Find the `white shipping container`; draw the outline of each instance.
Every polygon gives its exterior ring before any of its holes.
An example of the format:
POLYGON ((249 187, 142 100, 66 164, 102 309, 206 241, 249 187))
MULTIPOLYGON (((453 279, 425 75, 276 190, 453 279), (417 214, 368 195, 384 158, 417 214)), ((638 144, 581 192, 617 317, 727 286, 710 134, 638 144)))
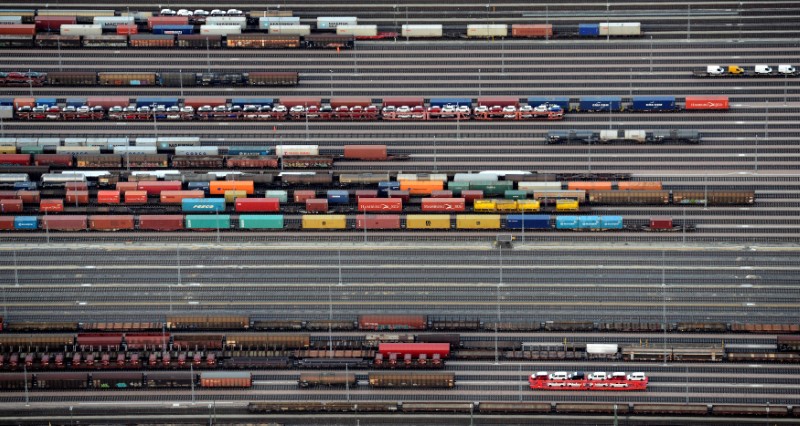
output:
MULTIPOLYGON (((56 147, 61 144, 61 140, 58 138, 39 138, 35 141, 35 145, 41 147, 56 147)), ((21 140, 22 139, 17 139, 18 147, 21 140)))
POLYGON ((600 36, 634 36, 641 35, 640 23, 599 23, 599 32, 600 36))
POLYGON ((198 155, 196 156, 212 155, 214 156, 219 155, 219 150, 217 146, 211 147, 205 147, 183 146, 176 146, 175 149, 175 155, 198 155))
POLYGON ((117 147, 119 146, 126 147, 130 145, 129 140, 128 138, 108 138, 107 140, 109 149, 113 149, 113 147, 117 147))
POLYGON ((116 146, 113 150, 114 154, 141 154, 145 155, 150 154, 157 154, 157 148, 154 146, 116 146))
POLYGON ((93 21, 94 25, 100 25, 103 29, 108 30, 115 30, 118 25, 131 25, 135 23, 134 16, 113 16, 111 17, 95 17, 93 21))
POLYGON ((442 25, 438 24, 436 25, 403 25, 401 29, 401 35, 404 37, 408 37, 413 38, 417 37, 421 38, 428 37, 442 37, 443 32, 442 25))
POLYGON ((247 25, 246 17, 240 16, 211 16, 206 18, 206 25, 216 25, 223 26, 232 25, 236 25, 240 27, 240 29, 245 29, 247 25))
POLYGON ((618 344, 586 344, 586 352, 589 354, 605 354, 612 355, 618 353, 618 344))
POLYGON ((319 145, 276 145, 276 154, 278 157, 287 156, 300 156, 309 155, 314 156, 319 155, 319 145))
POLYGON ((271 25, 268 30, 269 34, 297 35, 301 36, 305 36, 310 34, 310 25, 271 25))
POLYGON ((334 29, 341 25, 357 25, 358 23, 356 17, 317 17, 317 29, 334 29))
POLYGON ((490 25, 482 24, 476 24, 472 25, 467 25, 467 37, 506 37, 508 34, 508 29, 507 25, 503 24, 494 24, 490 25))
POLYGON ((200 35, 215 35, 226 36, 230 34, 241 34, 241 27, 237 25, 202 25, 200 28, 200 35))
POLYGON ((103 31, 101 25, 87 25, 65 24, 60 27, 60 35, 81 36, 87 36, 102 35, 103 31))
POLYGON ((523 190, 528 192, 541 191, 561 190, 561 182, 518 182, 518 189, 523 190))
POLYGON ((169 147, 186 146, 200 146, 200 137, 159 137, 157 140, 159 146, 169 147))
POLYGON ((63 146, 68 147, 86 146, 87 139, 85 138, 65 138, 64 141, 63 146))
POLYGON ((488 181, 497 181, 498 177, 495 175, 485 175, 478 173, 458 173, 454 175, 453 182, 465 182, 488 181))
POLYGON ((409 181, 438 181, 447 182, 449 177, 445 174, 406 174, 398 173, 396 179, 398 181, 404 180, 409 181))
POLYGON ((300 17, 259 17, 259 29, 268 29, 272 26, 279 25, 300 25, 300 17))
POLYGON ((157 138, 136 138, 135 141, 135 146, 150 146, 154 147, 157 146, 157 138))
POLYGON ((20 16, 0 16, 0 25, 18 24, 22 24, 22 17, 20 16))
POLYGON ((337 34, 342 35, 350 35, 364 37, 373 37, 377 36, 378 30, 376 25, 341 25, 336 28, 337 34))

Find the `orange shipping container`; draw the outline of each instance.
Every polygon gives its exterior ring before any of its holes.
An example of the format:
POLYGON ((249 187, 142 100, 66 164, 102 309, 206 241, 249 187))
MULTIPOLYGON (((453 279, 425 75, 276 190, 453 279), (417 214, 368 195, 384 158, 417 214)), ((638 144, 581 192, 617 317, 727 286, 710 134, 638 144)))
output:
POLYGON ((116 30, 116 34, 121 35, 133 35, 138 34, 138 27, 137 25, 125 24, 120 24, 122 25, 117 25, 116 30))
POLYGON ((0 35, 30 35, 32 36, 36 34, 36 26, 32 24, 5 24, 0 26, 0 35))
POLYGON ((254 181, 211 181, 209 185, 211 190, 209 191, 211 195, 224 195, 226 191, 237 190, 241 191, 245 191, 247 195, 252 195, 254 192, 254 181))
POLYGON ((89 194, 87 190, 67 190, 66 193, 66 203, 71 205, 80 204, 88 204, 89 200, 89 194))
POLYGON ((662 190, 662 182, 618 182, 618 190, 662 190))
POLYGON ((136 182, 117 182, 116 185, 116 190, 123 192, 132 191, 134 191, 138 189, 138 183, 136 182))
POLYGON ((120 204, 120 191, 112 190, 103 190, 99 191, 98 190, 97 201, 100 204, 120 204))
POLYGON ((568 190, 612 190, 612 182, 606 182, 602 181, 594 182, 585 182, 582 181, 578 182, 568 182, 568 190))
POLYGON ((36 106, 35 98, 14 98, 14 108, 17 109, 24 107, 28 107, 32 108, 36 106))
POLYGON ((23 211, 23 204, 22 200, 16 199, 4 199, 0 201, 0 212, 5 213, 18 213, 23 211))
POLYGON ((160 197, 160 202, 163 204, 174 204, 181 205, 183 198, 205 198, 205 194, 203 190, 182 190, 180 191, 162 191, 160 197))
POLYGON ((400 190, 405 190, 409 191, 410 195, 431 195, 432 191, 444 190, 444 182, 440 181, 404 181, 400 181, 400 190))
POLYGON ((64 207, 63 200, 59 199, 42 199, 40 202, 40 212, 45 213, 43 212, 54 213, 59 213, 64 211, 64 207))
POLYGON ((140 191, 128 191, 124 192, 125 204, 146 204, 148 200, 147 193, 146 191, 140 191))

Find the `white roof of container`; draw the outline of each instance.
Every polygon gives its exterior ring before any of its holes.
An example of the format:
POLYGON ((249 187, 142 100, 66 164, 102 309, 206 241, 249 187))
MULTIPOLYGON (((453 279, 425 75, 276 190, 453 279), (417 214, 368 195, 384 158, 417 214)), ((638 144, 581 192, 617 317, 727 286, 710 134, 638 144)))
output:
POLYGON ((618 351, 618 344, 586 344, 586 352, 590 354, 616 354, 618 351))

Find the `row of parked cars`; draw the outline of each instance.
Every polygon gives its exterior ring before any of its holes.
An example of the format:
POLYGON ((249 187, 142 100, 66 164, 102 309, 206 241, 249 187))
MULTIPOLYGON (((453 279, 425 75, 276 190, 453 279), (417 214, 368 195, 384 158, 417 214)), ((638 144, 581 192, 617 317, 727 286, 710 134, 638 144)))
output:
POLYGON ((227 10, 215 9, 208 11, 201 9, 192 10, 184 9, 180 9, 176 11, 171 9, 161 9, 159 14, 162 16, 183 16, 196 17, 219 16, 245 16, 243 11, 236 9, 229 9, 227 10))

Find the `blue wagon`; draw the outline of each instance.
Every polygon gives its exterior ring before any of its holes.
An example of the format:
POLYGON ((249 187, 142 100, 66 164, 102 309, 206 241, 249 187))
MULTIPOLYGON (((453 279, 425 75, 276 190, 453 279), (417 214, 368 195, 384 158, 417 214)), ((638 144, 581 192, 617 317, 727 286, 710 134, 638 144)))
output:
POLYGON ((507 215, 506 220, 506 229, 550 229, 550 215, 529 215, 513 214, 511 215, 507 215))
POLYGON ((186 198, 182 200, 182 212, 225 212, 225 198, 186 198))

